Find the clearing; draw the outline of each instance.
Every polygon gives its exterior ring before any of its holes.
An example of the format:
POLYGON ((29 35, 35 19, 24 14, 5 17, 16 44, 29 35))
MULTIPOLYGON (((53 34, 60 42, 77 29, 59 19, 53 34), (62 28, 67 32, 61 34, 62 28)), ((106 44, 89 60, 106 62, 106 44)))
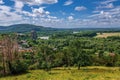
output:
POLYGON ((120 32, 115 32, 117 33, 97 33, 96 39, 97 38, 106 38, 110 36, 120 36, 120 32))
POLYGON ((10 76, 0 78, 0 80, 120 80, 120 68, 118 67, 99 67, 101 66, 97 67, 96 66, 94 67, 82 67, 81 70, 77 70, 77 68, 72 68, 68 69, 66 68, 57 68, 53 69, 49 72, 48 72, 41 70, 32 70, 25 74, 10 76))

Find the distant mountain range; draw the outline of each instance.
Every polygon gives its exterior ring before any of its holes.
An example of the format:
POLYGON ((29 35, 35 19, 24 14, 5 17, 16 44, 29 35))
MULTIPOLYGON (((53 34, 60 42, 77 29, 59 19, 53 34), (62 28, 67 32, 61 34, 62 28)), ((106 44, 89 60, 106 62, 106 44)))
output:
POLYGON ((15 24, 17 25, 4 26, 0 26, 0 33, 3 32, 29 32, 33 30, 38 31, 45 31, 43 32, 47 31, 45 32, 50 31, 63 30, 71 30, 69 31, 73 30, 71 31, 77 31, 81 30, 81 31, 85 30, 89 30, 100 31, 120 31, 120 28, 53 28, 40 26, 29 24, 15 24))
POLYGON ((15 24, 17 25, 4 26, 0 26, 0 32, 28 32, 33 30, 38 31, 45 31, 56 30, 54 28, 46 27, 33 25, 31 24, 15 24))

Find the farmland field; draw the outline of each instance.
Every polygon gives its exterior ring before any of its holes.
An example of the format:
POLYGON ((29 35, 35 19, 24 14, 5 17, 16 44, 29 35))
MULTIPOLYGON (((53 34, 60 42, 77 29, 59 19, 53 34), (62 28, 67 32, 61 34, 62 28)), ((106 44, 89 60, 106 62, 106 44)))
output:
POLYGON ((25 74, 10 76, 5 77, 1 78, 0 79, 1 80, 120 80, 119 73, 120 75, 120 71, 118 67, 82 67, 81 70, 77 70, 77 68, 72 68, 68 69, 64 68, 57 68, 53 69, 49 72, 48 72, 41 70, 32 70, 25 74))
POLYGON ((106 38, 110 36, 120 36, 120 32, 115 32, 117 33, 100 33, 102 34, 98 33, 97 34, 96 38, 106 38))

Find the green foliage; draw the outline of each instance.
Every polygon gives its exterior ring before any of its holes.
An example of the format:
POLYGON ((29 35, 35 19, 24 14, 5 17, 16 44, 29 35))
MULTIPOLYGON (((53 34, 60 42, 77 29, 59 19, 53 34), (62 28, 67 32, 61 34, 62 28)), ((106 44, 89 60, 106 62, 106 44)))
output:
MULTIPOLYGON (((84 31, 77 33, 73 34, 73 31, 69 30, 67 31, 57 31, 50 33, 44 34, 39 34, 42 32, 38 32, 38 35, 47 35, 49 34, 50 38, 49 40, 44 40, 40 39, 32 40, 29 35, 28 33, 23 36, 18 36, 18 41, 20 46, 27 50, 27 49, 31 49, 31 51, 29 52, 23 52, 22 55, 22 60, 20 59, 9 64, 9 67, 12 74, 14 74, 26 71, 28 69, 33 70, 38 69, 42 69, 46 71, 50 71, 52 68, 59 67, 66 67, 77 66, 79 70, 83 66, 120 66, 120 44, 119 37, 98 38, 94 38, 97 32, 88 31, 84 31), (25 41, 27 45, 23 45, 22 42, 23 39, 25 41), (110 53, 114 53, 115 55, 114 57, 110 56, 110 53)), ((3 61, 1 60, 0 60, 1 63, 3 61)), ((0 56, 1 58, 1 54, 0 56)), ((12 38, 12 35, 11 36, 12 38)))
POLYGON ((33 63, 35 64, 30 64, 28 68, 30 70, 34 70, 38 69, 39 64, 37 63, 33 63))
POLYGON ((0 77, 3 76, 2 70, 3 72, 3 68, 0 64, 0 77))
POLYGON ((28 65, 24 62, 26 61, 18 60, 16 61, 15 61, 11 63, 9 63, 9 66, 11 74, 17 74, 26 72, 28 68, 28 65))

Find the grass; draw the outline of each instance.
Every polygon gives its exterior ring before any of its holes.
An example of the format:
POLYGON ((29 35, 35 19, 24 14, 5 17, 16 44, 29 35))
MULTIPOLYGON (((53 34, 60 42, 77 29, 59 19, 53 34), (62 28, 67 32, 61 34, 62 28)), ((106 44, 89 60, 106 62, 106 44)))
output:
POLYGON ((106 38, 110 36, 120 36, 120 32, 115 32, 117 33, 101 33, 103 34, 97 33, 96 39, 97 38, 106 38))
POLYGON ((0 78, 0 80, 120 80, 119 74, 120 76, 120 71, 118 67, 82 67, 81 70, 77 70, 77 68, 66 69, 64 68, 57 68, 53 69, 49 72, 48 72, 41 70, 32 70, 28 72, 30 73, 22 74, 23 75, 9 76, 0 78))

